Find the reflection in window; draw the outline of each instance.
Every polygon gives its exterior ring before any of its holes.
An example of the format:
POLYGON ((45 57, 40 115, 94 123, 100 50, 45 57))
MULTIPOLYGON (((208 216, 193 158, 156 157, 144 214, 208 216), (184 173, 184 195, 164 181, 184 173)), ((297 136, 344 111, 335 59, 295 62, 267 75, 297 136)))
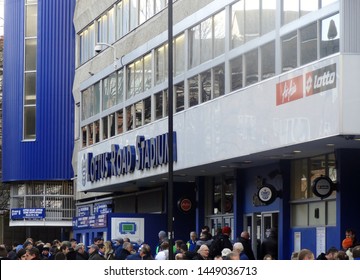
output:
MULTIPOLYGON (((293 21, 299 18, 299 1, 297 0, 283 0, 283 7, 282 5, 283 11, 282 10, 283 18, 283 25, 284 25, 293 21)), ((314 2, 316 1, 311 1, 314 2)))
POLYGON ((260 32, 259 30, 260 20, 259 18, 260 12, 259 0, 253 0, 249 1, 245 1, 245 41, 247 42, 253 39, 258 37, 260 32))
POLYGON ((143 122, 142 124, 143 108, 143 103, 144 102, 140 101, 134 104, 135 108, 134 106, 135 110, 135 128, 142 126, 143 122))
POLYGON ((211 100, 211 70, 209 70, 200 74, 200 85, 201 95, 200 93, 202 103, 207 101, 211 100))
POLYGON ((144 105, 145 109, 144 110, 144 124, 147 124, 151 122, 151 97, 149 97, 144 100, 144 105))
POLYGON ((131 106, 126 107, 126 121, 127 125, 126 127, 126 131, 129 131, 133 129, 134 128, 133 124, 134 118, 133 114, 134 112, 134 105, 129 105, 131 106))
POLYGON ((273 41, 261 47, 261 65, 262 69, 261 70, 262 76, 261 78, 262 80, 270 78, 274 76, 275 74, 275 42, 273 41))
POLYGON ((324 7, 331 4, 340 1, 338 0, 321 0, 321 7, 324 7))
POLYGON ((236 48, 244 43, 244 28, 245 30, 244 21, 244 2, 245 1, 241 0, 232 5, 231 7, 232 11, 231 28, 231 36, 232 48, 236 48))
POLYGON ((262 0, 261 7, 261 34, 265 34, 275 29, 276 9, 276 0, 262 0))
POLYGON ((156 94, 155 95, 155 119, 157 120, 163 118, 163 94, 164 93, 160 92, 156 94))
POLYGON ((224 54, 225 50, 225 25, 226 21, 225 16, 225 11, 223 10, 214 16, 214 57, 216 57, 222 54, 224 54))
POLYGON ((240 56, 230 61, 231 67, 231 91, 233 91, 239 89, 243 87, 243 73, 242 56, 240 56))
POLYGON ((297 32, 295 31, 281 38, 282 44, 282 72, 285 72, 293 69, 297 67, 297 32))
POLYGON ((176 109, 175 112, 179 112, 183 110, 184 110, 184 82, 182 82, 180 83, 175 85, 174 90, 176 95, 175 104, 176 109))
POLYGON ((85 126, 86 127, 82 127, 82 147, 86 147, 87 145, 87 127, 85 126))
POLYGON ((211 59, 212 57, 212 37, 213 39, 212 30, 212 18, 208 18, 208 19, 203 21, 200 25, 201 39, 201 45, 200 50, 201 48, 200 57, 201 63, 205 62, 211 59))
POLYGON ((107 123, 109 123, 110 133, 110 137, 114 136, 115 134, 115 113, 111 113, 113 114, 110 114, 108 118, 109 118, 109 122, 107 123))
POLYGON ((167 48, 167 44, 163 46, 162 46, 155 50, 155 80, 156 84, 159 84, 163 82, 167 79, 167 54, 168 56, 167 48))
POLYGON ((224 68, 224 64, 220 64, 222 65, 217 66, 213 69, 214 77, 213 94, 213 98, 220 97, 218 96, 224 95, 225 91, 225 78, 224 74, 225 72, 224 68))
POLYGON ((117 97, 117 104, 118 104, 124 101, 124 70, 123 68, 118 71, 118 79, 117 86, 118 84, 117 97))
POLYGON ((152 86, 152 67, 151 63, 152 59, 151 53, 144 56, 144 67, 143 72, 144 86, 143 90, 145 91, 151 88, 152 86))
POLYGON ((88 137, 89 135, 88 140, 88 145, 92 145, 94 143, 93 138, 94 140, 93 135, 93 123, 89 124, 87 129, 88 131, 88 137))
POLYGON ((215 180, 213 188, 213 214, 220 214, 233 213, 234 195, 234 180, 232 179, 227 179, 219 177, 218 176, 215 180))
POLYGON ((103 118, 102 119, 102 128, 103 134, 101 135, 103 135, 102 139, 105 140, 108 138, 108 118, 107 116, 103 118))
POLYGON ((123 129, 123 110, 120 110, 116 112, 117 120, 117 134, 122 134, 124 130, 123 129))
POLYGON ((117 73, 115 72, 103 80, 103 96, 102 94, 103 100, 102 102, 103 110, 105 110, 112 107, 112 106, 116 105, 117 101, 117 73))
POLYGON ((311 62, 317 60, 317 24, 316 22, 314 23, 301 29, 300 32, 300 49, 301 65, 303 65, 311 62))
POLYGON ((300 16, 303 16, 307 14, 308 13, 318 10, 318 1, 301 0, 300 3, 300 16))
POLYGON ((200 34, 200 25, 197 25, 189 30, 189 62, 190 68, 192 68, 200 64, 200 52, 201 48, 200 39, 201 35, 200 34))
POLYGON ((255 83, 258 82, 258 50, 256 49, 254 50, 249 52, 245 54, 245 64, 246 62, 245 70, 246 76, 245 81, 245 85, 247 86, 255 83))
POLYGON ((339 14, 330 17, 322 20, 320 24, 321 37, 320 46, 320 54, 321 58, 339 52, 340 26, 340 21, 339 14))
POLYGON ((98 120, 94 122, 94 126, 95 132, 94 130, 95 136, 95 143, 98 143, 100 140, 100 125, 99 120, 98 120))
POLYGON ((198 76, 194 76, 188 80, 189 86, 189 107, 195 106, 195 105, 199 104, 199 86, 198 82, 199 82, 198 76))
POLYGON ((185 36, 186 35, 182 34, 174 39, 174 52, 175 64, 174 68, 175 76, 176 76, 183 73, 185 68, 185 36))

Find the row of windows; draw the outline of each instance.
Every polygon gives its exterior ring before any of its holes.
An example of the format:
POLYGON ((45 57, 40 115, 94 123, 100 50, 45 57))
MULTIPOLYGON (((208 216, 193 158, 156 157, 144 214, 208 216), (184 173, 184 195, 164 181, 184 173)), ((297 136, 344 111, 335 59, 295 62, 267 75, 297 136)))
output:
MULTIPOLYGON (((159 94, 152 95, 152 90, 166 81, 168 73, 167 52, 167 43, 166 43, 120 69, 82 92, 81 119, 84 121, 106 110, 112 111, 103 119, 82 127, 83 147, 143 125, 166 116, 167 102, 166 90, 161 98, 159 94), (118 108, 127 101, 142 93, 148 96, 141 101, 136 101, 130 106, 118 108)), ((225 94, 225 76, 230 76, 229 90, 233 91, 275 76, 275 40, 266 44, 231 59, 229 73, 223 63, 177 83, 174 88, 175 95, 174 102, 174 111, 177 112, 225 94)), ((315 22, 280 38, 281 48, 281 70, 284 72, 339 51, 339 14, 315 22)), ((214 36, 214 34, 225 34, 225 10, 223 10, 177 36, 174 40, 174 72, 177 77, 188 69, 222 54, 225 52, 225 36, 214 36), (211 30, 211 36, 200 36, 205 30, 211 30), (188 53, 184 42, 188 42, 188 53), (194 36, 195 29, 198 35, 194 36), (184 61, 189 61, 188 65, 184 61), (221 40, 222 44, 218 44, 221 40)))
POLYGON ((35 139, 36 135, 36 76, 37 44, 37 18, 38 14, 37 10, 38 6, 37 4, 37 0, 25 0, 25 18, 24 22, 25 26, 25 38, 24 43, 25 52, 24 75, 24 92, 23 131, 23 138, 26 140, 31 140, 35 139))
POLYGON ((139 25, 143 23, 165 8, 167 5, 168 0, 122 0, 116 2, 111 8, 104 13, 79 34, 80 44, 80 65, 91 59, 95 54, 94 49, 96 42, 111 44, 118 40, 134 29, 139 25))

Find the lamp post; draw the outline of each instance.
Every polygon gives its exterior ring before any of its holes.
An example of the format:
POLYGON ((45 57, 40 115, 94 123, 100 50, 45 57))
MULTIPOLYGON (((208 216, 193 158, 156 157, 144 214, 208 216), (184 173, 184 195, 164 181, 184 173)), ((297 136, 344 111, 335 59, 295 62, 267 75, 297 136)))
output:
POLYGON ((96 53, 100 53, 102 50, 102 46, 106 46, 112 48, 113 52, 113 57, 114 69, 117 69, 117 63, 116 48, 114 46, 104 42, 97 42, 96 46, 95 47, 95 51, 96 53))
POLYGON ((173 225, 174 220, 173 215, 173 0, 169 0, 168 3, 168 143, 169 153, 168 176, 168 180, 167 201, 168 199, 167 208, 168 238, 169 242, 169 260, 174 260, 173 243, 174 236, 173 225))

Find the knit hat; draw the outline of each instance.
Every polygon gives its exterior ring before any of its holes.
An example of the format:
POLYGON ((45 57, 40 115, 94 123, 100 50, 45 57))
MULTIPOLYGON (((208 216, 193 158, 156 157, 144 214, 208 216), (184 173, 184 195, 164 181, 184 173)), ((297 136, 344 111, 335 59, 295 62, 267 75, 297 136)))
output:
POLYGON ((353 244, 353 240, 350 238, 349 237, 345 238, 342 242, 342 246, 345 250, 346 249, 350 248, 353 244))
POLYGON ((226 226, 222 228, 222 234, 225 234, 230 235, 231 233, 231 228, 227 226, 226 226))

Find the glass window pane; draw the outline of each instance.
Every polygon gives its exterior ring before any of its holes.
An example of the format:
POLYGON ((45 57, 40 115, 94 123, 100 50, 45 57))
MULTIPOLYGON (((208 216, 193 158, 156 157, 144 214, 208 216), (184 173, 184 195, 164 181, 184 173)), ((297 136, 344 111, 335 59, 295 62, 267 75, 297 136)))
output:
POLYGON ((123 110, 119 110, 119 112, 118 110, 116 114, 117 116, 117 134, 122 134, 123 132, 123 110))
POLYGON ((24 107, 24 139, 35 139, 36 133, 36 107, 32 106, 30 107, 24 107))
POLYGON ((301 227, 308 226, 308 204, 295 204, 291 206, 292 218, 292 227, 301 227))
POLYGON ((82 127, 82 147, 86 147, 87 143, 87 127, 85 126, 86 127, 82 127))
POLYGON ((275 29, 276 9, 276 0, 262 0, 261 20, 261 34, 265 34, 275 29))
POLYGON ((98 143, 100 140, 100 124, 99 120, 98 120, 94 122, 94 130, 95 138, 94 136, 95 143, 98 143))
POLYGON ((321 0, 321 7, 324 7, 331 4, 340 1, 338 0, 321 0))
POLYGON ((91 145, 94 143, 94 134, 93 127, 93 123, 89 124, 87 128, 88 132, 88 144, 91 145))
POLYGON ((125 99, 129 99, 135 95, 135 63, 134 63, 127 65, 127 98, 125 99))
POLYGON ((138 9, 137 4, 138 0, 129 0, 131 1, 130 12, 130 30, 131 30, 135 29, 138 25, 138 9))
POLYGON ((310 187, 311 184, 308 173, 309 175, 307 160, 305 159, 301 159, 303 160, 296 160, 292 162, 292 166, 291 175, 292 173, 291 182, 291 200, 305 199, 309 197, 310 187))
POLYGON ((107 116, 103 118, 102 119, 102 133, 103 131, 102 135, 103 135, 102 139, 104 140, 108 138, 108 118, 107 116))
POLYGON ((110 108, 115 105, 116 105, 117 91, 117 73, 115 72, 103 80, 103 101, 102 107, 103 105, 103 110, 110 108))
POLYGON ((247 86, 255 83, 259 81, 258 68, 258 50, 256 49, 252 51, 245 54, 245 64, 246 62, 245 70, 246 76, 245 81, 245 85, 247 86))
POLYGON ((33 37, 37 36, 37 10, 38 6, 36 5, 27 5, 26 8, 26 16, 25 14, 26 19, 25 36, 26 37, 33 37))
POLYGON ((124 70, 123 68, 118 71, 118 79, 117 86, 118 84, 117 97, 117 101, 116 99, 117 104, 118 104, 124 101, 124 70))
POLYGON ((157 13, 164 9, 165 8, 167 4, 167 0, 155 0, 155 12, 157 13))
POLYGON ((195 105, 199 104, 199 81, 198 76, 194 76, 188 80, 189 86, 189 107, 195 106, 195 105))
POLYGON ((25 73, 25 97, 24 104, 27 105, 35 105, 36 103, 36 73, 25 73))
POLYGON ((168 91, 166 90, 164 90, 163 95, 164 101, 163 105, 164 103, 164 113, 165 117, 168 116, 168 91))
POLYGON ((241 0, 237 2, 231 7, 232 11, 231 32, 232 48, 238 47, 244 43, 244 28, 245 30, 244 21, 244 2, 245 1, 241 0))
POLYGON ((300 32, 300 49, 301 65, 303 65, 313 61, 317 60, 317 24, 316 22, 314 23, 301 29, 300 32))
POLYGON ((318 9, 318 1, 300 0, 300 8, 301 16, 302 16, 313 11, 319 10, 318 9))
POLYGON ((110 129, 110 137, 114 136, 115 134, 115 113, 113 113, 109 115, 108 118, 110 129))
POLYGON ((127 125, 126 127, 127 131, 129 131, 133 129, 134 128, 133 125, 133 118, 134 120, 133 113, 133 105, 126 107, 126 121, 127 125))
POLYGON ((143 102, 142 101, 135 103, 135 127, 138 127, 142 126, 143 122, 142 123, 143 110, 144 110, 143 106, 143 102))
POLYGON ((135 89, 135 94, 139 94, 139 93, 143 92, 143 59, 141 58, 135 62, 135 70, 134 68, 135 73, 134 74, 135 78, 134 83, 135 89))
POLYGON ((25 71, 27 71, 36 70, 36 66, 37 52, 36 53, 37 45, 37 40, 35 39, 26 39, 25 42, 25 71))
POLYGON ((145 109, 144 110, 144 124, 147 124, 151 122, 151 97, 149 97, 144 100, 144 105, 145 109))
POLYGON ((328 56, 332 54, 337 53, 339 52, 340 26, 340 21, 339 14, 337 14, 333 16, 325 19, 321 21, 321 25, 320 27, 321 33, 320 50, 320 54, 321 58, 328 56))
POLYGON ((299 18, 299 1, 297 0, 283 0, 283 25, 284 25, 299 18))
POLYGON ((167 45, 163 46, 162 46, 157 49, 156 48, 155 66, 156 84, 159 84, 165 81, 167 77, 166 78, 167 72, 167 45))
POLYGON ((211 70, 209 70, 200 74, 201 95, 201 102, 205 102, 209 100, 211 100, 211 91, 212 93, 211 86, 211 70))
POLYGON ((111 45, 114 41, 115 43, 115 10, 113 7, 108 13, 108 41, 111 45))
POLYGON ((225 77, 224 72, 225 74, 225 68, 224 64, 220 64, 222 65, 217 66, 213 69, 214 77, 214 84, 213 88, 214 92, 213 94, 213 98, 220 97, 218 96, 224 95, 225 91, 225 77))
POLYGON ((200 42, 200 26, 198 25, 190 29, 189 34, 189 62, 190 68, 194 67, 200 64, 200 51, 201 47, 200 42))
POLYGON ((175 59, 175 76, 184 73, 185 67, 185 48, 184 50, 185 44, 185 35, 183 34, 179 35, 181 36, 176 37, 175 42, 175 51, 174 55, 175 59))
POLYGON ((275 74, 275 42, 273 41, 261 47, 261 62, 262 72, 261 70, 262 76, 262 80, 270 78, 274 76, 275 74))
POLYGON ((212 57, 212 37, 213 39, 212 30, 212 18, 209 18, 201 23, 200 28, 201 28, 200 33, 201 31, 200 37, 201 35, 201 48, 200 57, 201 63, 202 63, 211 59, 212 57))
POLYGON ((297 66, 297 32, 295 31, 281 38, 282 42, 282 72, 285 72, 296 68, 297 66))
POLYGON ((180 112, 180 111, 184 110, 184 82, 178 83, 180 84, 175 85, 175 90, 176 98, 175 102, 176 112, 180 112))
POLYGON ((93 102, 94 110, 94 115, 99 113, 100 111, 100 82, 98 82, 91 88, 93 96, 94 104, 93 102))
POLYGON ((224 54, 225 50, 225 25, 226 21, 225 16, 225 11, 221 11, 221 12, 215 15, 214 18, 214 57, 216 57, 222 54, 224 54))
POLYGON ((245 1, 245 40, 246 42, 258 37, 259 37, 260 30, 259 32, 260 18, 259 20, 260 11, 259 0, 252 0, 250 1, 245 1))
POLYGON ((160 93, 155 94, 155 119, 157 120, 162 118, 163 116, 163 96, 162 92, 158 92, 160 93))
POLYGON ((240 56, 230 61, 231 67, 231 91, 242 88, 243 86, 243 71, 242 56, 240 56))
POLYGON ((117 13, 116 22, 116 38, 117 40, 121 38, 124 34, 123 33, 123 1, 121 1, 117 4, 117 8, 116 13, 117 13))
POLYGON ((81 102, 82 106, 82 110, 81 117, 82 115, 82 120, 84 120, 90 117, 91 115, 90 111, 92 107, 91 101, 92 102, 91 98, 90 89, 89 88, 83 91, 81 96, 82 98, 81 102))
POLYGON ((152 63, 152 58, 151 53, 149 54, 144 56, 144 69, 143 73, 144 79, 144 92, 152 87, 152 66, 151 61, 152 63))
POLYGON ((122 0, 121 2, 123 3, 122 7, 123 9, 122 26, 122 34, 123 36, 127 34, 129 32, 130 28, 130 5, 129 1, 131 0, 122 0))
POLYGON ((327 225, 337 226, 336 225, 336 201, 328 201, 327 204, 327 216, 326 221, 327 219, 327 225))

